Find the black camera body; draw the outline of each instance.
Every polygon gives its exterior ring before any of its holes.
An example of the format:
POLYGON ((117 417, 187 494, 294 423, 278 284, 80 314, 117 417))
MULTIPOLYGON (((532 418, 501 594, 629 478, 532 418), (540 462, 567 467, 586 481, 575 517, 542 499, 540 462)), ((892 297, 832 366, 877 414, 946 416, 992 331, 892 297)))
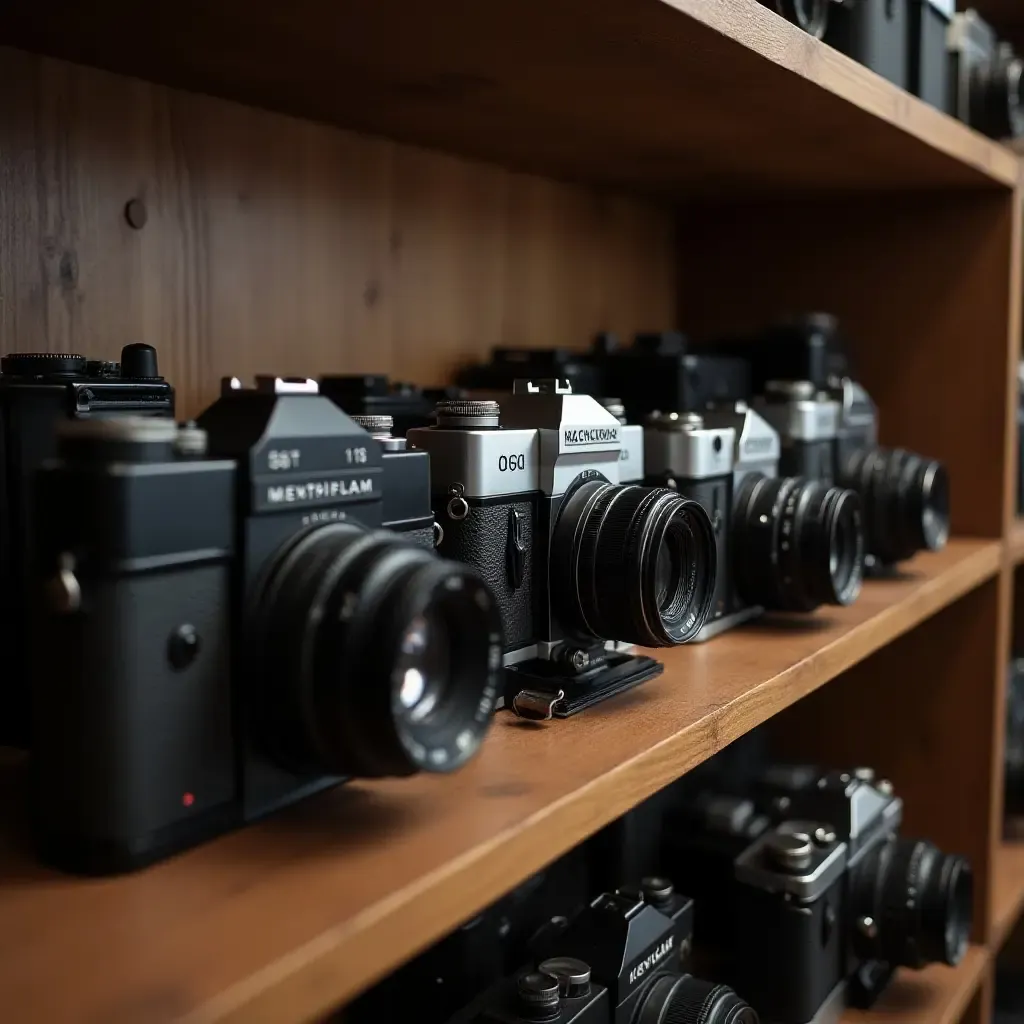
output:
POLYGON ((632 482, 642 479, 642 430, 627 426, 592 397, 574 394, 566 381, 521 381, 503 401, 448 402, 438 407, 437 426, 409 431, 409 445, 430 453, 435 508, 441 532, 440 553, 475 566, 497 596, 506 630, 507 706, 529 717, 565 717, 662 671, 655 659, 628 653, 629 645, 673 646, 693 639, 707 616, 715 584, 716 565, 712 525, 701 506, 665 489, 651 489, 632 482))
POLYGON ((662 879, 649 879, 639 891, 621 890, 600 895, 566 927, 545 938, 546 949, 538 953, 537 962, 502 980, 451 1019, 451 1024, 655 1024, 668 1020, 705 1020, 720 1024, 757 1024, 757 1014, 726 986, 708 983, 685 973, 691 945, 693 903, 662 879))
POLYGON ((768 329, 763 337, 724 342, 725 351, 750 359, 755 392, 754 407, 779 433, 783 443, 779 469, 785 474, 829 481, 859 494, 862 503, 868 568, 881 572, 922 550, 942 550, 949 537, 949 478, 943 463, 904 450, 879 447, 877 408, 867 392, 850 374, 845 344, 840 336, 836 319, 826 314, 811 314, 768 329))
POLYGON ((465 367, 456 374, 456 384, 471 391, 504 394, 512 391, 516 380, 534 380, 557 379, 567 381, 574 394, 600 397, 606 393, 604 359, 618 344, 614 334, 599 334, 589 350, 580 351, 563 348, 540 348, 532 349, 501 347, 494 348, 489 362, 465 367))
POLYGON ((174 391, 159 373, 155 349, 147 345, 135 344, 123 347, 120 363, 92 360, 71 353, 13 354, 0 358, 0 643, 4 651, 4 669, 0 686, 0 745, 31 746, 26 639, 28 628, 27 609, 31 594, 35 475, 42 464, 56 452, 56 429, 61 420, 134 416, 174 416, 174 391))
POLYGON ((832 4, 828 14, 828 23, 823 37, 825 42, 902 88, 908 88, 911 45, 910 21, 912 0, 846 0, 832 4))
POLYGON ((722 958, 725 978, 771 1022, 798 1024, 837 1015, 844 1005, 871 1006, 898 967, 920 968, 931 962, 958 963, 967 949, 972 913, 971 871, 965 859, 941 853, 930 843, 899 840, 903 803, 886 780, 878 780, 869 769, 824 774, 809 766, 771 768, 754 802, 707 797, 666 828, 665 865, 675 879, 700 879, 702 896, 696 909, 698 942, 710 942, 722 958))
POLYGON ((403 438, 410 428, 428 426, 433 422, 434 410, 439 402, 464 398, 466 394, 459 387, 423 388, 407 382, 391 382, 385 375, 364 374, 360 375, 328 375, 319 379, 319 390, 352 417, 391 417, 391 430, 397 438, 403 438))
POLYGON ((1010 43, 1000 41, 996 32, 974 9, 968 9, 953 16, 948 37, 952 84, 948 111, 965 123, 994 139, 1017 138, 1024 134, 1024 61, 1015 53, 1010 43))
POLYGON ((502 645, 499 614, 483 581, 468 569, 434 556, 426 454, 386 451, 307 381, 258 378, 255 390, 227 380, 221 396, 194 424, 179 428, 172 420, 85 421, 64 427, 58 458, 40 473, 38 551, 46 586, 36 625, 39 655, 34 677, 33 814, 43 859, 74 872, 103 873, 129 870, 236 825, 248 822, 344 779, 454 770, 476 751, 494 709, 502 645))
POLYGON ((1006 734, 1004 754, 1004 830, 1007 838, 1018 839, 1024 834, 1024 658, 1014 656, 1009 663, 1007 671, 1006 720, 1006 734))

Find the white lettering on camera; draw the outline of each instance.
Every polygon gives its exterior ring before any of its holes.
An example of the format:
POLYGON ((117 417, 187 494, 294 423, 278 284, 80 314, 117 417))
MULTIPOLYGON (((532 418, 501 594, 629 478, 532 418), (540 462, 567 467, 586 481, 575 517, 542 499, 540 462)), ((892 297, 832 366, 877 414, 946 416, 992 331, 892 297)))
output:
POLYGON ((280 504, 348 497, 355 495, 373 494, 373 482, 372 478, 358 480, 320 480, 277 486, 268 486, 267 497, 269 504, 280 504))
POLYGON ((598 427, 591 428, 565 428, 564 433, 564 441, 566 445, 577 445, 601 443, 619 443, 619 433, 618 428, 598 427))
POLYGON ((630 971, 629 981, 631 985, 663 960, 672 950, 674 943, 674 936, 669 936, 630 971))
POLYGON ((299 468, 301 455, 300 451, 296 449, 289 450, 268 450, 268 468, 272 471, 285 471, 299 468))

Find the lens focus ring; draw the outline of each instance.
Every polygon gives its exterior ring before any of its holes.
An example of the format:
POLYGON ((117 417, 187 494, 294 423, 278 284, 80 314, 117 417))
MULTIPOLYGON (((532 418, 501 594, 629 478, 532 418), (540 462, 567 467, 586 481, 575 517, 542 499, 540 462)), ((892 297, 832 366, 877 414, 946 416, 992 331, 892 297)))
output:
POLYGON ((552 581, 560 616, 594 638, 654 646, 670 646, 689 641, 699 631, 710 611, 717 570, 717 553, 713 528, 704 508, 667 489, 612 485, 602 480, 588 480, 581 484, 566 497, 552 543, 552 581))
POLYGON ((651 984, 637 1019, 637 1024, 758 1024, 758 1018, 753 1009, 728 986, 712 983, 685 974, 678 977, 669 975, 656 978, 651 984))

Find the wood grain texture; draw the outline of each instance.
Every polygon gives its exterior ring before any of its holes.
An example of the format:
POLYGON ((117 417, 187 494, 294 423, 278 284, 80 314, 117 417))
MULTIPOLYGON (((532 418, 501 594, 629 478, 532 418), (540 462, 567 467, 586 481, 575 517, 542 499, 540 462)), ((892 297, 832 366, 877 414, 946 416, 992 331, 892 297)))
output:
POLYGON ((148 9, 144 20, 126 0, 53 0, 43 7, 28 0, 8 0, 0 14, 0 41, 178 86, 558 177, 635 188, 673 195, 1014 186, 1017 162, 1008 151, 910 96, 800 30, 754 0, 490 0, 485 4, 464 0, 295 0, 285 7, 267 0, 192 0, 148 9))
POLYGON ((667 669, 661 678, 571 720, 538 727, 500 714, 477 760, 456 776, 350 784, 130 878, 82 883, 48 873, 30 861, 22 831, 11 831, 11 793, 0 814, 0 936, 0 996, 20 1017, 54 1024, 157 1020, 279 1022, 306 1019, 341 1003, 583 839, 742 734, 958 599, 976 602, 1000 566, 999 543, 955 540, 945 552, 916 558, 902 578, 871 584, 853 607, 829 611, 809 621, 766 623, 723 635, 709 643, 659 653, 667 669), (156 1006, 150 1019, 138 1008, 156 1006))
POLYGON ((1013 564, 1018 565, 1024 562, 1024 519, 1019 518, 1015 518, 1011 525, 1008 535, 1007 544, 1009 557, 1013 564))
POLYGON ((688 210, 680 222, 680 323, 707 340, 723 332, 753 328, 794 313, 818 309, 838 314, 850 344, 854 369, 879 405, 882 442, 942 458, 950 469, 954 533, 1001 537, 1009 510, 1008 473, 1016 412, 1015 391, 1008 380, 1009 368, 1019 352, 1019 324, 1013 292, 1020 292, 1016 195, 961 195, 955 203, 938 197, 711 206, 688 210))
POLYGON ((869 1011, 847 1010, 842 1017, 842 1024, 957 1024, 961 1021, 968 1024, 965 1014, 986 978, 988 957, 983 947, 971 946, 959 967, 952 969, 938 964, 919 972, 901 970, 880 999, 869 1011))
POLYGON ((990 897, 992 909, 991 949, 998 951, 1019 920, 1024 906, 1024 843, 1003 842, 996 848, 993 866, 992 884, 990 888, 990 897))
POLYGON ((1005 675, 1005 655, 997 648, 1000 584, 998 576, 858 665, 820 691, 786 711, 770 726, 775 753, 787 759, 839 765, 868 764, 893 782, 904 803, 903 836, 929 838, 943 850, 969 857, 974 878, 974 942, 986 943, 991 933, 990 883, 994 873, 991 827, 997 782, 992 771, 994 705, 1001 695, 995 677, 1005 675))
POLYGON ((4 49, 0 58, 0 350, 70 350, 112 359, 126 341, 145 340, 159 347, 164 374, 177 386, 182 413, 193 414, 216 395, 219 376, 378 371, 423 383, 439 383, 458 363, 484 356, 492 347, 582 344, 600 328, 629 333, 673 318, 676 282, 673 216, 661 207, 593 190, 576 188, 138 82, 4 49), (143 230, 132 230, 122 212, 132 197, 142 197, 149 215, 143 230))

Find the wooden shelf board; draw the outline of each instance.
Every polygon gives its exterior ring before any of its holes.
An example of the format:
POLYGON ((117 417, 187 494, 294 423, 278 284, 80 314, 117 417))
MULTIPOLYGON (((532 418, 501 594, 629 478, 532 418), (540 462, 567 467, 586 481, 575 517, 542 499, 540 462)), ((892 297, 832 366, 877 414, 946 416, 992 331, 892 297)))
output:
POLYGON ((990 889, 991 909, 991 945, 994 950, 1000 949, 1015 926, 1024 908, 1024 841, 1012 842, 1006 841, 995 848, 990 889))
POLYGON ((1008 542, 1010 558, 1013 564, 1019 564, 1024 562, 1024 518, 1020 517, 1013 521, 1009 534, 1008 542))
POLYGON ((8 1, 0 12, 0 42, 162 83, 475 157, 532 172, 673 196, 822 193, 1015 185, 1019 172, 1014 155, 802 32, 756 0, 559 0, 495 0, 474 4, 459 0, 348 0, 296 0, 285 6, 233 0, 189 0, 183 4, 153 6, 142 20, 121 0, 8 1))
POLYGON ((32 863, 15 813, 17 782, 11 776, 0 852, 0 1003, 20 1020, 130 1020, 137 1007, 161 1001, 190 1020, 280 1022, 311 1018, 350 997, 532 873, 744 733, 998 573, 1001 543, 954 539, 944 552, 916 557, 899 579, 871 582, 855 605, 796 623, 753 626, 661 655, 667 669, 662 677, 571 720, 537 726, 500 713, 478 759, 457 775, 346 785, 137 875, 114 880, 78 881, 50 873, 32 863))
POLYGON ((843 1015, 841 1024, 957 1024, 981 983, 988 960, 985 949, 976 946, 970 948, 961 963, 954 969, 941 965, 934 965, 921 971, 901 970, 876 1005, 868 1011, 847 1010, 843 1015))

